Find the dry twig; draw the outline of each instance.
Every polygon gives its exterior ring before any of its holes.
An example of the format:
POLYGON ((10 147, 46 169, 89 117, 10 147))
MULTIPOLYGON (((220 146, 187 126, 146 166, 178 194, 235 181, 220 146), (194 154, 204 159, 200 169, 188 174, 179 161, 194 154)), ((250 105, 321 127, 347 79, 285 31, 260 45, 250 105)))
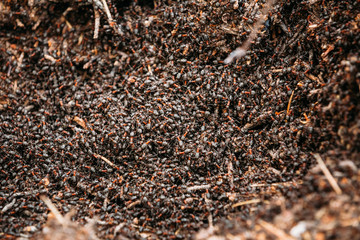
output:
POLYGON ((326 165, 319 154, 317 153, 315 153, 314 156, 318 163, 325 176, 334 190, 337 194, 341 194, 342 192, 341 188, 339 186, 334 178, 328 169, 326 165))
POLYGON ((105 162, 112 167, 116 169, 118 169, 118 167, 116 165, 106 158, 98 154, 94 153, 94 157, 99 158, 105 162))
POLYGON ((99 12, 95 6, 95 4, 93 4, 94 12, 95 21, 94 28, 94 34, 93 38, 95 39, 99 38, 98 37, 100 22, 100 16, 99 12))
POLYGON ((245 205, 257 203, 261 202, 261 200, 259 199, 251 199, 253 200, 249 200, 236 203, 232 205, 232 209, 233 208, 245 205))
POLYGON ((120 31, 121 30, 115 27, 117 26, 113 19, 107 4, 106 0, 101 0, 104 9, 103 10, 105 11, 108 21, 109 25, 114 29, 114 31, 120 35, 123 33, 120 31))
POLYGON ((293 90, 289 100, 287 108, 287 114, 288 116, 290 112, 290 108, 294 93, 294 92, 293 90))
POLYGON ((276 186, 274 187, 279 186, 287 186, 285 187, 293 186, 297 187, 299 185, 303 184, 303 182, 304 181, 300 180, 296 182, 295 181, 281 182, 269 184, 257 183, 249 185, 252 187, 261 187, 276 186))
POLYGON ((201 185, 193 186, 187 188, 187 191, 191 191, 198 190, 208 189, 212 186, 209 184, 205 185, 201 185))

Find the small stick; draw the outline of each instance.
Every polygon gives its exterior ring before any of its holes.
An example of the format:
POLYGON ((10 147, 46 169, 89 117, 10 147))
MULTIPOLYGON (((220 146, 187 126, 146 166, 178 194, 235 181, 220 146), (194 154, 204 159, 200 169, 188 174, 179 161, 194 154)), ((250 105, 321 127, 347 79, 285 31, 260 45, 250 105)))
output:
POLYGON ((265 21, 265 18, 272 6, 275 2, 275 0, 268 0, 270 1, 264 5, 266 6, 262 9, 260 18, 255 24, 253 29, 250 34, 248 38, 243 44, 243 45, 232 52, 229 55, 224 61, 225 64, 229 64, 234 61, 234 60, 245 56, 247 51, 248 50, 250 46, 252 41, 254 40, 257 35, 260 28, 265 21))
POLYGON ((95 4, 93 4, 94 12, 95 19, 94 34, 93 38, 96 39, 98 39, 99 28, 100 24, 100 15, 98 10, 96 9, 95 4))
POLYGON ((198 190, 208 189, 212 186, 209 184, 205 185, 201 185, 193 186, 187 188, 187 191, 191 191, 198 190))
POLYGON ((66 220, 61 214, 56 207, 47 196, 43 195, 40 195, 40 198, 47 206, 54 215, 58 222, 63 225, 66 225, 66 220))
POLYGON ((120 30, 116 28, 116 23, 114 22, 109 9, 107 4, 106 0, 101 0, 102 3, 104 8, 105 13, 106 13, 109 25, 114 29, 114 31, 120 35, 122 34, 120 30))
POLYGON ((257 203, 261 202, 261 200, 259 199, 251 199, 253 200, 249 200, 241 202, 236 203, 232 205, 232 209, 233 208, 245 205, 257 203))
POLYGON ((233 173, 233 167, 232 162, 230 157, 230 160, 228 162, 228 174, 229 184, 231 189, 234 189, 233 173))
POLYGON ((267 222, 260 219, 258 222, 260 226, 266 230, 268 232, 276 236, 278 238, 276 239, 285 240, 295 240, 295 238, 294 238, 272 224, 267 222))
POLYGON ((291 103, 293 98, 294 92, 293 90, 289 100, 287 108, 287 115, 289 115, 291 103))
POLYGON ((141 201, 139 200, 137 200, 129 204, 126 208, 127 209, 129 209, 141 203, 141 201))
POLYGON ((113 19, 109 10, 106 0, 102 0, 102 3, 106 14, 110 25, 111 27, 113 23, 113 19))
POLYGON ((108 164, 112 167, 118 169, 116 165, 106 158, 98 154, 94 153, 94 157, 97 158, 99 158, 108 164))
POLYGON ((315 153, 314 156, 318 163, 325 176, 329 182, 333 189, 337 194, 342 194, 342 190, 341 189, 332 175, 328 169, 326 165, 319 154, 317 153, 315 153))
POLYGON ((292 181, 286 182, 273 183, 269 184, 264 184, 258 183, 252 184, 249 186, 254 187, 261 187, 278 186, 295 186, 303 184, 303 182, 304 181, 300 180, 296 182, 292 181))

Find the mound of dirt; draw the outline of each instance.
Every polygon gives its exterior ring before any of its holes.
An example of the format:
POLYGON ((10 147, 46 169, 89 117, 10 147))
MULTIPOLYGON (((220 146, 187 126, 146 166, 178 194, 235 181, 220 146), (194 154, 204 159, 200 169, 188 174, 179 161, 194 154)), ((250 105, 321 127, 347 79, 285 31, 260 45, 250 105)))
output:
MULTIPOLYGON (((98 239, 232 239, 239 237, 250 239, 355 239, 360 235, 359 218, 360 80, 359 76, 360 16, 358 1, 301 1, 285 0, 249 1, 235 0, 213 1, 192 0, 186 1, 104 1, 29 0, 0 2, 0 238, 45 238, 54 225, 54 233, 66 227, 80 232, 89 219, 97 219, 95 230, 98 239), (46 194, 62 215, 71 216, 66 226, 47 220, 48 206, 39 198, 46 194), (245 43, 240 59, 224 62, 229 54, 245 43), (65 215, 74 209, 74 214, 65 215)), ((96 238, 94 234, 85 231, 86 237, 96 238)))

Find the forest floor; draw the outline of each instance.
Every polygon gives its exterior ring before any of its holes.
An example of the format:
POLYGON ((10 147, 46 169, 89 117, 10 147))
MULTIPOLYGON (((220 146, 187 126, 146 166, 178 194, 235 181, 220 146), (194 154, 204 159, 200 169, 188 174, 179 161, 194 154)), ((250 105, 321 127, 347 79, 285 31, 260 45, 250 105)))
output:
POLYGON ((0 239, 278 239, 360 239, 360 76, 359 72, 360 20, 360 1, 280 0, 246 1, 240 0, 206 1, 202 0, 176 1, 106 1, 31 0, 27 1, 14 0, 0 2, 0 239), (231 52, 243 45, 243 56, 231 62, 225 60, 231 52))

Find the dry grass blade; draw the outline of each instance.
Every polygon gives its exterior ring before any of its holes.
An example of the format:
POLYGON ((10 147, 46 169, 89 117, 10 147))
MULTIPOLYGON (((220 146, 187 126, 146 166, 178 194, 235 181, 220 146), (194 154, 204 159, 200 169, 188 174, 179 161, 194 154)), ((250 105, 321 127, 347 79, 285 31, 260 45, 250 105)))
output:
POLYGON ((114 24, 113 23, 113 19, 108 7, 106 0, 102 0, 102 3, 106 14, 110 25, 114 24))

